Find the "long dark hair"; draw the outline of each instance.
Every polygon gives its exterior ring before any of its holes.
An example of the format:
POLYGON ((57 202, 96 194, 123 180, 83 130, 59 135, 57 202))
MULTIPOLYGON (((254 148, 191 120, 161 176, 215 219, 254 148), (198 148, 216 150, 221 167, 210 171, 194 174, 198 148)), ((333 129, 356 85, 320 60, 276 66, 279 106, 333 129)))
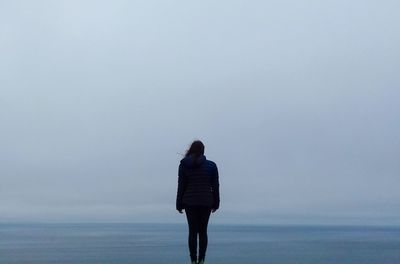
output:
POLYGON ((202 155, 204 155, 204 151, 205 147, 203 143, 199 140, 194 140, 196 141, 193 141, 190 147, 186 152, 185 157, 192 155, 198 157, 202 155))

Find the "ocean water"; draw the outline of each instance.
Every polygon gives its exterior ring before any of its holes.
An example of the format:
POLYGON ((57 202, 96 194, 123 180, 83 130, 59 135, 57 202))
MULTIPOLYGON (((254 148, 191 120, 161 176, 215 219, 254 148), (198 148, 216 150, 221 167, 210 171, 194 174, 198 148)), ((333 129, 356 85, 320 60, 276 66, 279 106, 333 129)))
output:
MULTIPOLYGON (((180 264, 189 263, 187 243, 187 225, 173 224, 0 224, 0 264, 12 263, 19 264, 77 263, 96 264, 104 263, 111 264, 116 263, 159 264, 163 263, 180 264)), ((209 229, 209 244, 206 261, 210 264, 314 264, 400 264, 400 227, 368 227, 346 226, 342 227, 316 226, 248 226, 218 225, 210 224, 209 229)))

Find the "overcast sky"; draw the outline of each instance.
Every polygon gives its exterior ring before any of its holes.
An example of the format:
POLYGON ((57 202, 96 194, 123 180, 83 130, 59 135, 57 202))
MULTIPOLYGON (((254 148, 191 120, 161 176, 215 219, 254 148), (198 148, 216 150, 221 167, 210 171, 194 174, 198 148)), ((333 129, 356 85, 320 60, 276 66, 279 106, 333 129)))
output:
POLYGON ((218 164, 221 186, 221 207, 211 220, 216 223, 316 224, 400 224, 400 1, 343 0, 311 1, 288 0, 272 1, 240 1, 232 0, 210 1, 69 1, 0 1, 0 222, 18 221, 73 222, 186 222, 185 218, 174 210, 179 159, 193 139, 202 139, 206 146, 206 156, 218 164))

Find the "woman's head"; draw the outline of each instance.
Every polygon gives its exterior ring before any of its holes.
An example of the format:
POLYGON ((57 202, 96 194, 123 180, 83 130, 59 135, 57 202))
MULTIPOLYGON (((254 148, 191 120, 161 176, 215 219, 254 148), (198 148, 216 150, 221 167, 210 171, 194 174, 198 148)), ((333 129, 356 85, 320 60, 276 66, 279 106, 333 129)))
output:
POLYGON ((203 155, 204 155, 204 150, 205 148, 203 143, 199 140, 194 140, 190 147, 187 151, 185 155, 186 157, 190 155, 198 156, 203 155))

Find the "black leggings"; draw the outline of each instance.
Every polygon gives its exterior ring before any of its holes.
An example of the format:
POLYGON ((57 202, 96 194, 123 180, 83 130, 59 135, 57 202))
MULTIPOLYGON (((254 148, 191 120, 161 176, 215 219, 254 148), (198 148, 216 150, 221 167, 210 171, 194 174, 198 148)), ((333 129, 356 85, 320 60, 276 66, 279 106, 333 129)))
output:
POLYGON ((197 258, 197 234, 199 237, 199 260, 204 260, 207 247, 208 240, 207 233, 207 228, 210 215, 211 211, 211 207, 201 206, 186 206, 185 209, 186 214, 189 228, 189 233, 188 242, 190 253, 191 261, 197 261, 196 256, 197 258))

